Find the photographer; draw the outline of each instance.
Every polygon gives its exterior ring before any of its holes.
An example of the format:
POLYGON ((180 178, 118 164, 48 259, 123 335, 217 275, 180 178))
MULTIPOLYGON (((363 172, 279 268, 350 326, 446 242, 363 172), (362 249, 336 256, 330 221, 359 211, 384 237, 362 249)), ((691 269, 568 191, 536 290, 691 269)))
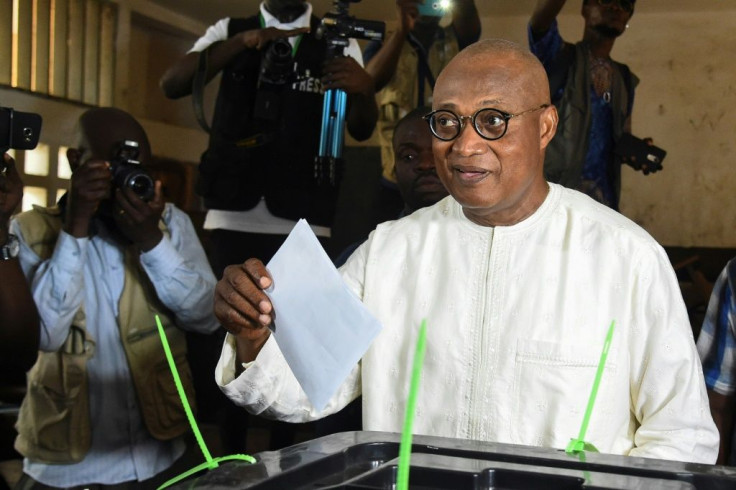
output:
MULTIPOLYGON (((545 163, 545 175, 548 180, 580 191, 618 211, 621 186, 621 163, 628 163, 625 157, 616 155, 616 145, 624 133, 630 133, 634 94, 638 79, 626 65, 613 61, 609 56, 617 38, 624 33, 634 12, 635 0, 583 0, 582 15, 585 21, 583 40, 573 45, 564 41, 559 33, 556 18, 567 0, 539 0, 529 22, 528 32, 530 49, 542 62, 548 74, 552 99, 560 115, 560 124, 555 138, 548 147, 545 163)), ((649 169, 639 161, 639 166, 644 172, 655 171, 656 167, 649 169)))
POLYGON ((299 218, 306 218, 325 245, 329 236, 337 195, 337 187, 317 185, 314 175, 314 160, 318 150, 324 89, 341 89, 348 93, 347 128, 353 137, 361 141, 370 137, 377 117, 373 80, 361 66, 362 58, 357 42, 352 39, 345 56, 325 60, 326 42, 313 36, 320 22, 312 13, 312 6, 304 0, 267 0, 261 3, 259 14, 248 18, 225 18, 209 28, 188 54, 171 66, 161 79, 161 87, 169 98, 177 98, 190 94, 201 51, 208 50, 207 80, 222 72, 208 149, 202 157, 197 192, 204 197, 208 212, 204 228, 212 230, 213 266, 217 274, 227 265, 239 262, 254 251, 271 256, 299 218), (277 88, 263 81, 265 60, 276 39, 288 39, 294 55, 293 78, 277 88), (268 111, 260 110, 259 97, 270 97, 272 101, 268 111))
POLYGON ((4 152, 0 180, 0 278, 0 343, 0 366, 7 379, 14 378, 16 373, 24 373, 35 363, 39 338, 39 321, 37 309, 29 290, 18 259, 18 245, 17 238, 9 233, 9 219, 20 203, 23 195, 23 185, 12 157, 4 152))
MULTIPOLYGON (((360 141, 371 136, 377 116, 373 80, 361 66, 362 56, 357 42, 351 38, 345 57, 326 58, 327 42, 314 36, 321 20, 312 15, 312 6, 304 0, 266 0, 261 3, 259 13, 249 18, 225 18, 210 27, 187 54, 168 69, 161 79, 161 86, 167 97, 178 98, 191 93, 201 52, 207 49, 208 65, 205 81, 222 72, 207 152, 202 155, 197 189, 208 210, 203 228, 210 230, 211 260, 216 275, 220 278, 224 267, 255 255, 270 259, 299 219, 306 218, 326 249, 338 194, 338 186, 319 185, 315 179, 315 161, 319 148, 324 89, 343 89, 348 95, 346 120, 349 133, 360 141), (287 66, 293 77, 278 86, 279 63, 272 63, 278 40, 289 40, 294 64, 287 66), (263 110, 261 100, 268 100, 269 110, 263 110)), ((228 450, 242 451, 245 443, 245 428, 234 430, 237 423, 245 423, 245 414, 239 410, 232 423, 222 425, 223 442, 228 450)), ((200 339, 192 343, 205 350, 202 371, 211 374, 217 360, 222 338, 200 339)), ((213 390, 200 400, 206 404, 219 399, 223 410, 232 410, 231 404, 224 399, 208 374, 199 391, 213 390)), ((292 427, 283 426, 272 434, 271 448, 277 449, 293 442, 292 427)), ((226 416, 203 410, 203 417, 213 416, 220 423, 226 416)))
POLYGON ((47 208, 36 207, 15 217, 10 228, 20 241, 20 262, 39 310, 42 326, 38 360, 28 374, 28 390, 19 414, 15 447, 25 458, 19 489, 78 488, 153 488, 195 464, 183 438, 190 428, 156 331, 155 314, 162 320, 185 389, 192 399, 191 373, 186 362, 186 345, 182 329, 210 333, 219 327, 212 313, 215 279, 188 215, 162 199, 161 183, 141 173, 152 155, 145 131, 133 117, 119 109, 99 108, 86 111, 79 119, 76 145, 66 151, 72 173, 70 190, 60 200, 58 206, 47 208))
POLYGON ((441 71, 459 51, 479 39, 481 31, 480 19, 473 0, 454 0, 450 8, 452 21, 447 27, 440 26, 441 15, 445 13, 442 9, 432 11, 432 0, 396 0, 397 28, 384 43, 373 42, 365 49, 366 70, 375 78, 379 111, 378 127, 383 171, 379 190, 380 206, 374 221, 379 222, 395 218, 404 205, 396 183, 392 140, 394 128, 398 121, 416 107, 431 106, 434 81, 441 71))

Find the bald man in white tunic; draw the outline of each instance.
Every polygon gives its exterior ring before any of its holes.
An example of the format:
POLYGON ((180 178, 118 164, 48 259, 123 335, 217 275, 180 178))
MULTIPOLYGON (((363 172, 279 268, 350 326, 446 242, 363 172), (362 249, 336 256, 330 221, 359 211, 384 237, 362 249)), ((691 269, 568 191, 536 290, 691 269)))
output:
POLYGON ((215 379, 229 398, 249 411, 293 422, 313 420, 335 413, 362 393, 364 430, 401 432, 416 336, 422 318, 428 318, 427 350, 413 428, 417 434, 562 448, 578 434, 609 325, 615 319, 616 327, 586 438, 604 453, 714 463, 718 449, 718 434, 709 411, 706 392, 686 310, 673 269, 662 247, 635 223, 578 192, 545 181, 542 173, 545 148, 554 135, 558 116, 550 101, 545 70, 532 54, 508 40, 484 40, 463 50, 438 77, 430 122, 437 173, 451 196, 407 217, 380 225, 339 271, 346 282, 384 327, 359 364, 322 411, 314 409, 292 374, 268 329, 274 308, 263 291, 272 281, 261 261, 253 260, 229 267, 216 289, 215 314, 229 331, 215 379))

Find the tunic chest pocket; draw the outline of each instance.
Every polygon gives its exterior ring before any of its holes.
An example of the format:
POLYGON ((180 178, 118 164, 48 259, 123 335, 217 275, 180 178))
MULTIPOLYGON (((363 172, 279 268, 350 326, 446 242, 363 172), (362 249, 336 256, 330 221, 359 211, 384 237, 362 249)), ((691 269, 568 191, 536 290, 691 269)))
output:
MULTIPOLYGON (((566 344, 542 341, 518 340, 514 363, 514 387, 515 407, 512 433, 516 443, 565 448, 570 439, 578 435, 594 380, 600 356, 600 350, 589 345, 575 344, 566 344)), ((612 360, 616 357, 609 355, 601 383, 602 388, 615 377, 616 365, 612 360)), ((599 389, 596 405, 600 414, 601 395, 605 390, 599 389)))

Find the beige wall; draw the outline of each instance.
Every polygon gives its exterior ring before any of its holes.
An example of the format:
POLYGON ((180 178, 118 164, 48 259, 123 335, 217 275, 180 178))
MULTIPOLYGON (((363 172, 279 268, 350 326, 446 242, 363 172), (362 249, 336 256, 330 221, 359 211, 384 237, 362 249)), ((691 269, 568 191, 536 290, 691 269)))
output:
MULTIPOLYGON (((668 152, 662 173, 646 176, 625 167, 623 177, 622 212, 643 226, 664 246, 736 247, 736 204, 731 156, 736 153, 736 68, 729 55, 734 51, 733 27, 736 23, 736 7, 719 6, 717 11, 708 11, 706 7, 686 12, 647 11, 643 8, 632 18, 630 30, 615 44, 614 58, 627 63, 640 78, 633 119, 633 133, 641 137, 650 136, 668 152)), ((185 51, 198 32, 203 32, 206 27, 193 21, 185 22, 175 15, 140 0, 121 2, 134 12, 118 48, 123 64, 116 74, 124 80, 118 100, 141 119, 150 136, 156 155, 195 163, 206 144, 206 136, 193 122, 189 98, 168 102, 157 89, 157 82, 167 62, 185 51), (157 27, 156 23, 165 23, 167 18, 179 29, 176 33, 157 27)), ((44 116, 43 141, 55 145, 66 144, 75 120, 84 107, 0 87, 0 104, 21 110, 39 112, 44 116)), ((526 15, 483 18, 483 37, 503 37, 525 43, 526 15)), ((567 8, 560 18, 561 32, 566 39, 575 41, 582 35, 582 20, 575 9, 567 8)), ((210 111, 213 92, 207 101, 210 111)))
MULTIPOLYGON (((613 58, 628 64, 641 80, 637 89, 633 119, 633 134, 651 138, 668 152, 663 171, 646 176, 626 166, 623 170, 621 212, 647 229, 661 244, 671 246, 736 247, 736 173, 733 169, 736 152, 736 65, 733 61, 736 19, 736 3, 729 9, 720 5, 716 11, 708 11, 705 5, 701 11, 677 12, 637 12, 630 22, 630 28, 617 42, 613 52, 613 58)), ((503 37, 526 44, 526 16, 483 18, 483 37, 503 37)), ((573 9, 567 9, 560 19, 560 30, 565 39, 576 42, 582 36, 583 24, 581 16, 573 9)))

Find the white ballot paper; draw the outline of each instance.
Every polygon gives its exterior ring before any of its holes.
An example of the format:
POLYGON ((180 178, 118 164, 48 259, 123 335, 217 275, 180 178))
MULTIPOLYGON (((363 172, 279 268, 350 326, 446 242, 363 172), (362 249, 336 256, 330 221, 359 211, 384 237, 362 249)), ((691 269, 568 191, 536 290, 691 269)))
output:
POLYGON ((266 291, 274 307, 273 335, 290 368, 316 410, 322 410, 379 333, 381 325, 347 286, 305 220, 301 218, 267 266, 273 280, 272 287, 266 291))

